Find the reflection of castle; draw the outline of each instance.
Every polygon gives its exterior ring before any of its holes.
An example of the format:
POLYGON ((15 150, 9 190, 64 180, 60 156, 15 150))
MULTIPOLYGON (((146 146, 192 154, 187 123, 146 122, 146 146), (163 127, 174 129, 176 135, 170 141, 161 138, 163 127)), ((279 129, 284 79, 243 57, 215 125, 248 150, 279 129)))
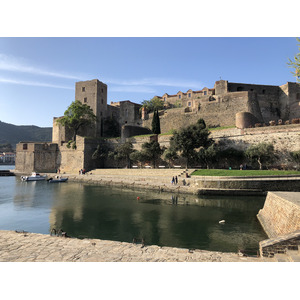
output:
MULTIPOLYGON (((175 95, 164 94, 161 98, 167 105, 180 108, 167 109, 160 112, 160 121, 162 134, 172 129, 177 129, 197 122, 198 118, 203 118, 208 126, 235 126, 242 128, 253 126, 257 123, 267 123, 280 120, 284 122, 300 117, 300 84, 289 82, 281 86, 261 85, 234 83, 223 80, 215 81, 214 88, 210 89, 206 88, 196 91, 189 90, 185 93, 179 92, 175 95)), ((95 79, 88 81, 77 82, 75 89, 75 99, 90 106, 97 117, 97 122, 91 127, 80 131, 76 141, 77 150, 67 148, 67 143, 72 137, 71 133, 67 128, 56 124, 56 118, 54 118, 53 125, 52 143, 32 143, 22 142, 17 145, 16 170, 22 172, 38 171, 43 172, 53 171, 59 168, 64 171, 96 168, 95 163, 91 158, 99 142, 99 138, 109 136, 110 125, 116 126, 121 129, 122 142, 126 137, 150 133, 152 115, 143 111, 141 117, 139 112, 141 105, 128 101, 112 102, 108 106, 107 101, 107 85, 95 79)))

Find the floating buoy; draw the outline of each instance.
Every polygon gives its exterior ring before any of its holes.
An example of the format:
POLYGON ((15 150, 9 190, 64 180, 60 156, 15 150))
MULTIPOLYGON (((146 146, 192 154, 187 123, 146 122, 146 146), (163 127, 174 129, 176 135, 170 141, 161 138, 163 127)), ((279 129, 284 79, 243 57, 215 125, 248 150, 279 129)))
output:
POLYGON ((219 223, 222 224, 220 223, 225 223, 225 220, 220 220, 219 223))
POLYGON ((140 200, 140 197, 137 197, 137 200, 140 200))

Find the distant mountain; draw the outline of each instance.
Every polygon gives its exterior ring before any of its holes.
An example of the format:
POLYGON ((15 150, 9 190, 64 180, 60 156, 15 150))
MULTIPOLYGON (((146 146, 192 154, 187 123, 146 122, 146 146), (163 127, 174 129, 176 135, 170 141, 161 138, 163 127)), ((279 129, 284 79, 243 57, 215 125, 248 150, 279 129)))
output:
POLYGON ((52 141, 52 127, 40 127, 32 125, 32 126, 23 125, 19 126, 7 123, 1 122, 0 120, 0 144, 4 144, 9 143, 15 148, 17 143, 21 141, 34 142, 47 142, 52 141))

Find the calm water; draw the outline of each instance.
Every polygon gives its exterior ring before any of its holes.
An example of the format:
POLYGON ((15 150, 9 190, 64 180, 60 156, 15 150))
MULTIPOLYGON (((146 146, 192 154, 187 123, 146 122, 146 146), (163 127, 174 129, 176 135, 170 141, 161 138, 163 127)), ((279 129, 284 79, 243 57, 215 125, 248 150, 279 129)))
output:
POLYGON ((85 237, 130 242, 135 238, 144 238, 147 245, 153 244, 158 245, 221 251, 235 251, 239 248, 252 252, 256 252, 259 241, 267 238, 256 218, 257 211, 263 207, 265 197, 199 197, 191 195, 179 195, 168 193, 158 193, 146 191, 138 191, 68 182, 59 184, 50 184, 46 182, 21 182, 19 177, 0 177, 0 230, 23 230, 31 232, 49 234, 50 228, 63 229, 69 236, 81 238, 85 237), (218 222, 223 219, 227 222, 223 225, 218 222))

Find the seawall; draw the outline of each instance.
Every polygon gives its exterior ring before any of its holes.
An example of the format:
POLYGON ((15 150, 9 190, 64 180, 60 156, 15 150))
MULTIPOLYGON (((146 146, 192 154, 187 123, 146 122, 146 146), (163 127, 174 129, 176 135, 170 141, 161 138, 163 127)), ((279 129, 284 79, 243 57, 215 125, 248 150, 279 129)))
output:
POLYGON ((260 210, 257 216, 262 226, 267 234, 269 238, 275 238, 279 236, 287 235, 300 229, 300 193, 294 192, 268 192, 266 200, 263 209, 260 210))

